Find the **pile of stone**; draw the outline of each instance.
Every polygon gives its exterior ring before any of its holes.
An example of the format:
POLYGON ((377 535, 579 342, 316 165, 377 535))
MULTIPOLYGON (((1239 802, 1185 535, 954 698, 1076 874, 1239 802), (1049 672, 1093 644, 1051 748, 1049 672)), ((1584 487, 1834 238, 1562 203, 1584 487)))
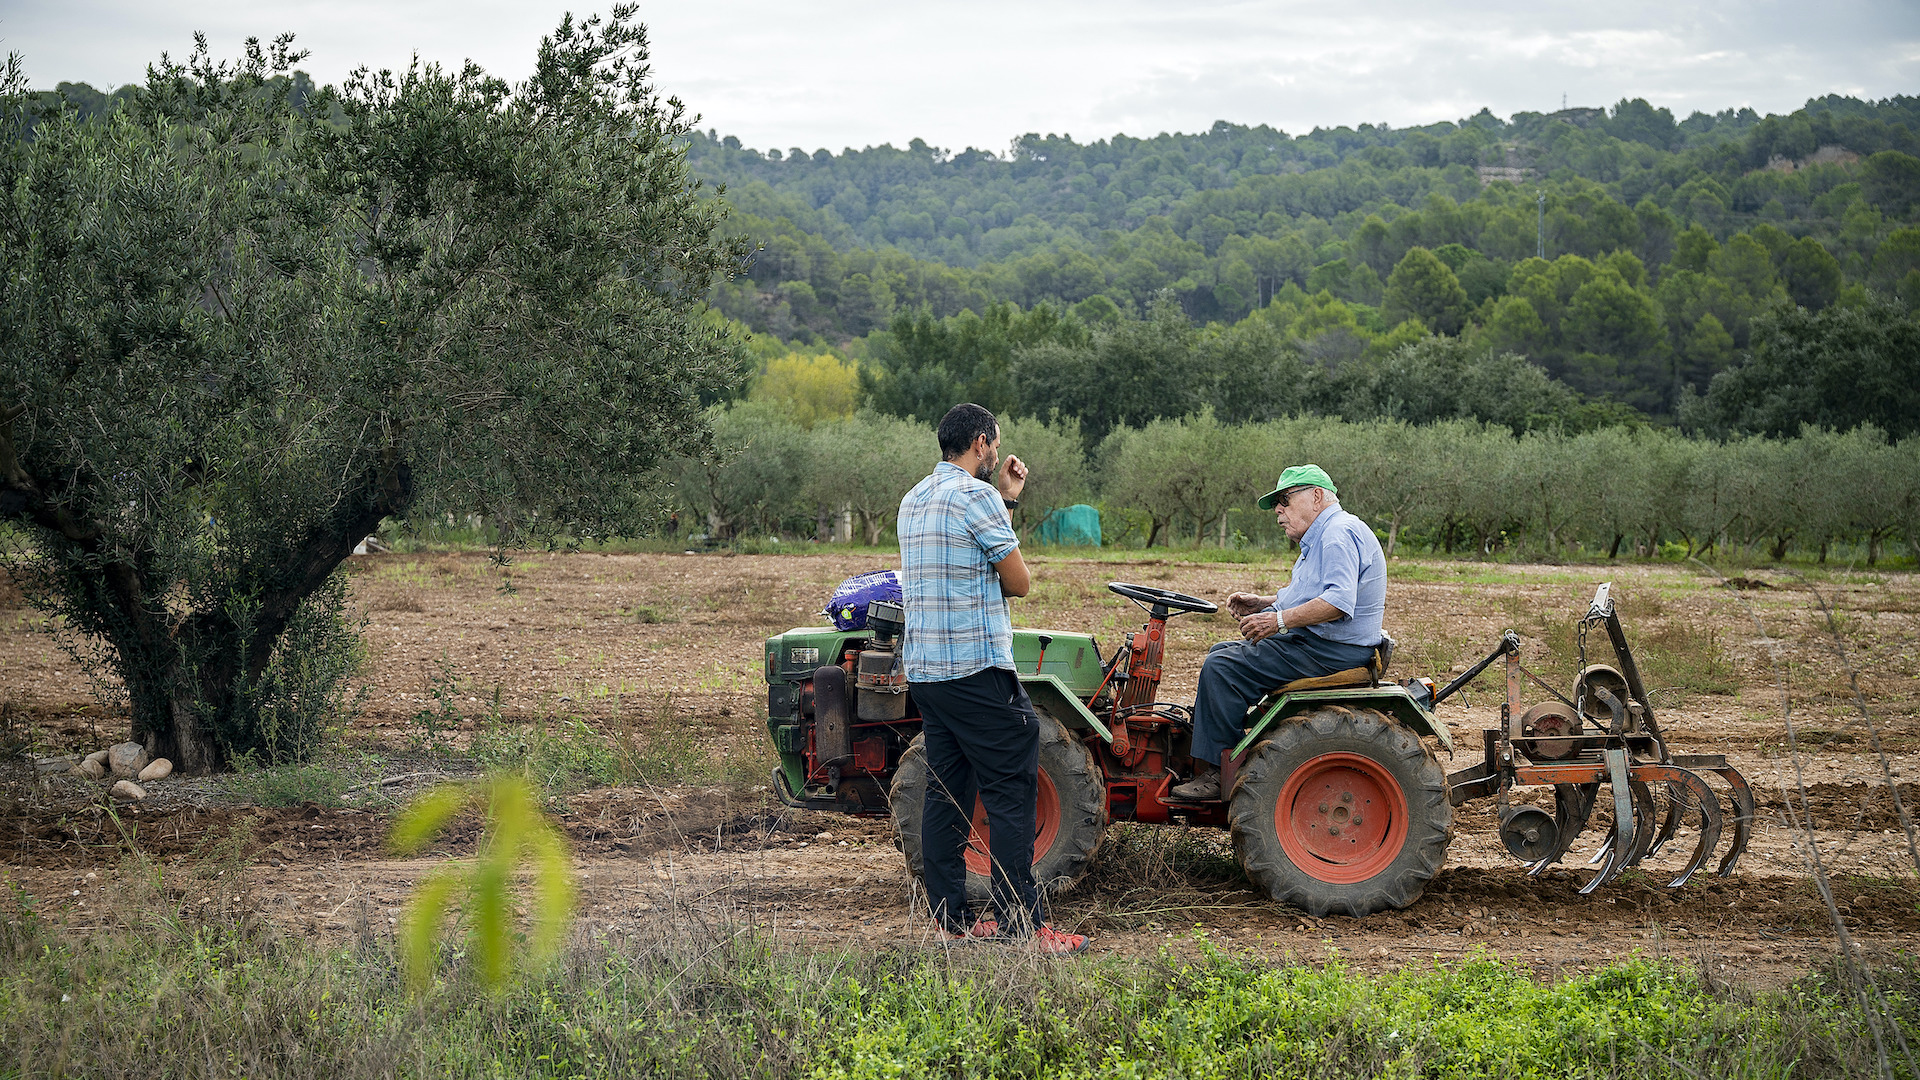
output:
POLYGON ((166 779, 174 770, 171 761, 165 758, 152 759, 141 743, 125 742, 88 755, 72 768, 71 774, 101 781, 110 776, 117 778, 111 789, 113 796, 129 800, 145 799, 148 793, 140 784, 166 779))

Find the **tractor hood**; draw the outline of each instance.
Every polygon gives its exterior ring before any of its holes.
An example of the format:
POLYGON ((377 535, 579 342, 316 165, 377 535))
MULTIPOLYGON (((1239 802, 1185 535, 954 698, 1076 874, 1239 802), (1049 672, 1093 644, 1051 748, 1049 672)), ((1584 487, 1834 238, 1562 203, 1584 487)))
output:
MULTIPOLYGON (((1093 695, 1101 683, 1101 661, 1093 636, 1076 632, 1015 628, 1011 650, 1018 675, 1046 674, 1056 677, 1066 688, 1083 699, 1093 695), (1042 656, 1040 637, 1044 635, 1050 639, 1042 656)), ((837 663, 848 649, 857 649, 872 636, 869 631, 844 631, 831 627, 801 627, 767 639, 765 650, 765 679, 770 683, 807 680, 819 665, 837 663)))

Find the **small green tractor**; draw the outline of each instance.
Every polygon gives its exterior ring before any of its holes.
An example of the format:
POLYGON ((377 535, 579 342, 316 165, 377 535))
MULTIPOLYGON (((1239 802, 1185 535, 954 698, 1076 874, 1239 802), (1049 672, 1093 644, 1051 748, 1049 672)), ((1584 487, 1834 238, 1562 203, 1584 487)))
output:
MULTIPOLYGON (((1441 867, 1454 831, 1452 809, 1473 797, 1499 799, 1501 840, 1535 875, 1564 858, 1609 786, 1614 819, 1585 892, 1652 856, 1686 825, 1696 829, 1695 849, 1671 884, 1682 885, 1713 851, 1727 817, 1697 770, 1718 774, 1732 787, 1735 839, 1719 873, 1730 873, 1750 835, 1754 800, 1738 773, 1718 757, 1675 758, 1669 755, 1604 584, 1579 627, 1583 654, 1588 627, 1605 626, 1618 666, 1583 664, 1571 696, 1562 695, 1519 665, 1519 640, 1510 630, 1486 657, 1442 689, 1429 679, 1386 680, 1391 641, 1363 667, 1277 686, 1248 712, 1245 738, 1222 757, 1222 799, 1204 802, 1176 801, 1169 790, 1188 775, 1192 722, 1187 706, 1157 701, 1169 618, 1218 610, 1204 598, 1116 581, 1108 588, 1144 609, 1147 621, 1106 656, 1088 634, 1015 629, 1014 664, 1042 722, 1034 871, 1043 888, 1063 890, 1089 871, 1110 822, 1183 823, 1229 829, 1245 873, 1266 894, 1316 915, 1339 911, 1356 916, 1412 904, 1441 867), (1455 748, 1434 707, 1504 657, 1508 695, 1499 726, 1484 732, 1478 762, 1448 776, 1436 756, 1455 748), (1515 798, 1518 787, 1552 786, 1553 812, 1515 798), (1553 697, 1522 712, 1517 699, 1526 676, 1553 697), (1656 788, 1667 795, 1664 821, 1656 788)), ((921 812, 928 779, 918 714, 899 662, 904 616, 898 604, 874 603, 864 631, 800 627, 767 640, 768 731, 781 759, 772 779, 778 798, 791 807, 890 818, 911 873, 921 874, 921 812)), ((977 804, 966 860, 970 895, 987 897, 986 816, 977 804)))

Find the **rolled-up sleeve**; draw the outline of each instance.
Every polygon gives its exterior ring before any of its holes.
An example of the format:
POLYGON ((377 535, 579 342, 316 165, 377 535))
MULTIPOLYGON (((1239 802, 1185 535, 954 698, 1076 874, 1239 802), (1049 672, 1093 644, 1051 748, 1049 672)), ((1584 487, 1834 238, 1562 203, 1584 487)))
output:
POLYGON ((997 492, 987 489, 968 499, 966 506, 967 526, 982 550, 989 564, 996 564, 1005 559, 1020 543, 1012 527, 1009 516, 1000 502, 997 492))

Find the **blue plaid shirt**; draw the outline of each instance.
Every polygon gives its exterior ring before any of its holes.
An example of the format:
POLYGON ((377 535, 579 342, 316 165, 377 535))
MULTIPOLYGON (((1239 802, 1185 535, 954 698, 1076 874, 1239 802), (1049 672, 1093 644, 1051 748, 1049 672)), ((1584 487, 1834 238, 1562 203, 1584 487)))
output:
POLYGON ((906 626, 904 662, 908 682, 935 682, 962 678, 993 666, 1014 671, 1009 610, 994 565, 1016 549, 1019 543, 998 490, 948 462, 942 462, 902 499, 898 520, 906 626))

